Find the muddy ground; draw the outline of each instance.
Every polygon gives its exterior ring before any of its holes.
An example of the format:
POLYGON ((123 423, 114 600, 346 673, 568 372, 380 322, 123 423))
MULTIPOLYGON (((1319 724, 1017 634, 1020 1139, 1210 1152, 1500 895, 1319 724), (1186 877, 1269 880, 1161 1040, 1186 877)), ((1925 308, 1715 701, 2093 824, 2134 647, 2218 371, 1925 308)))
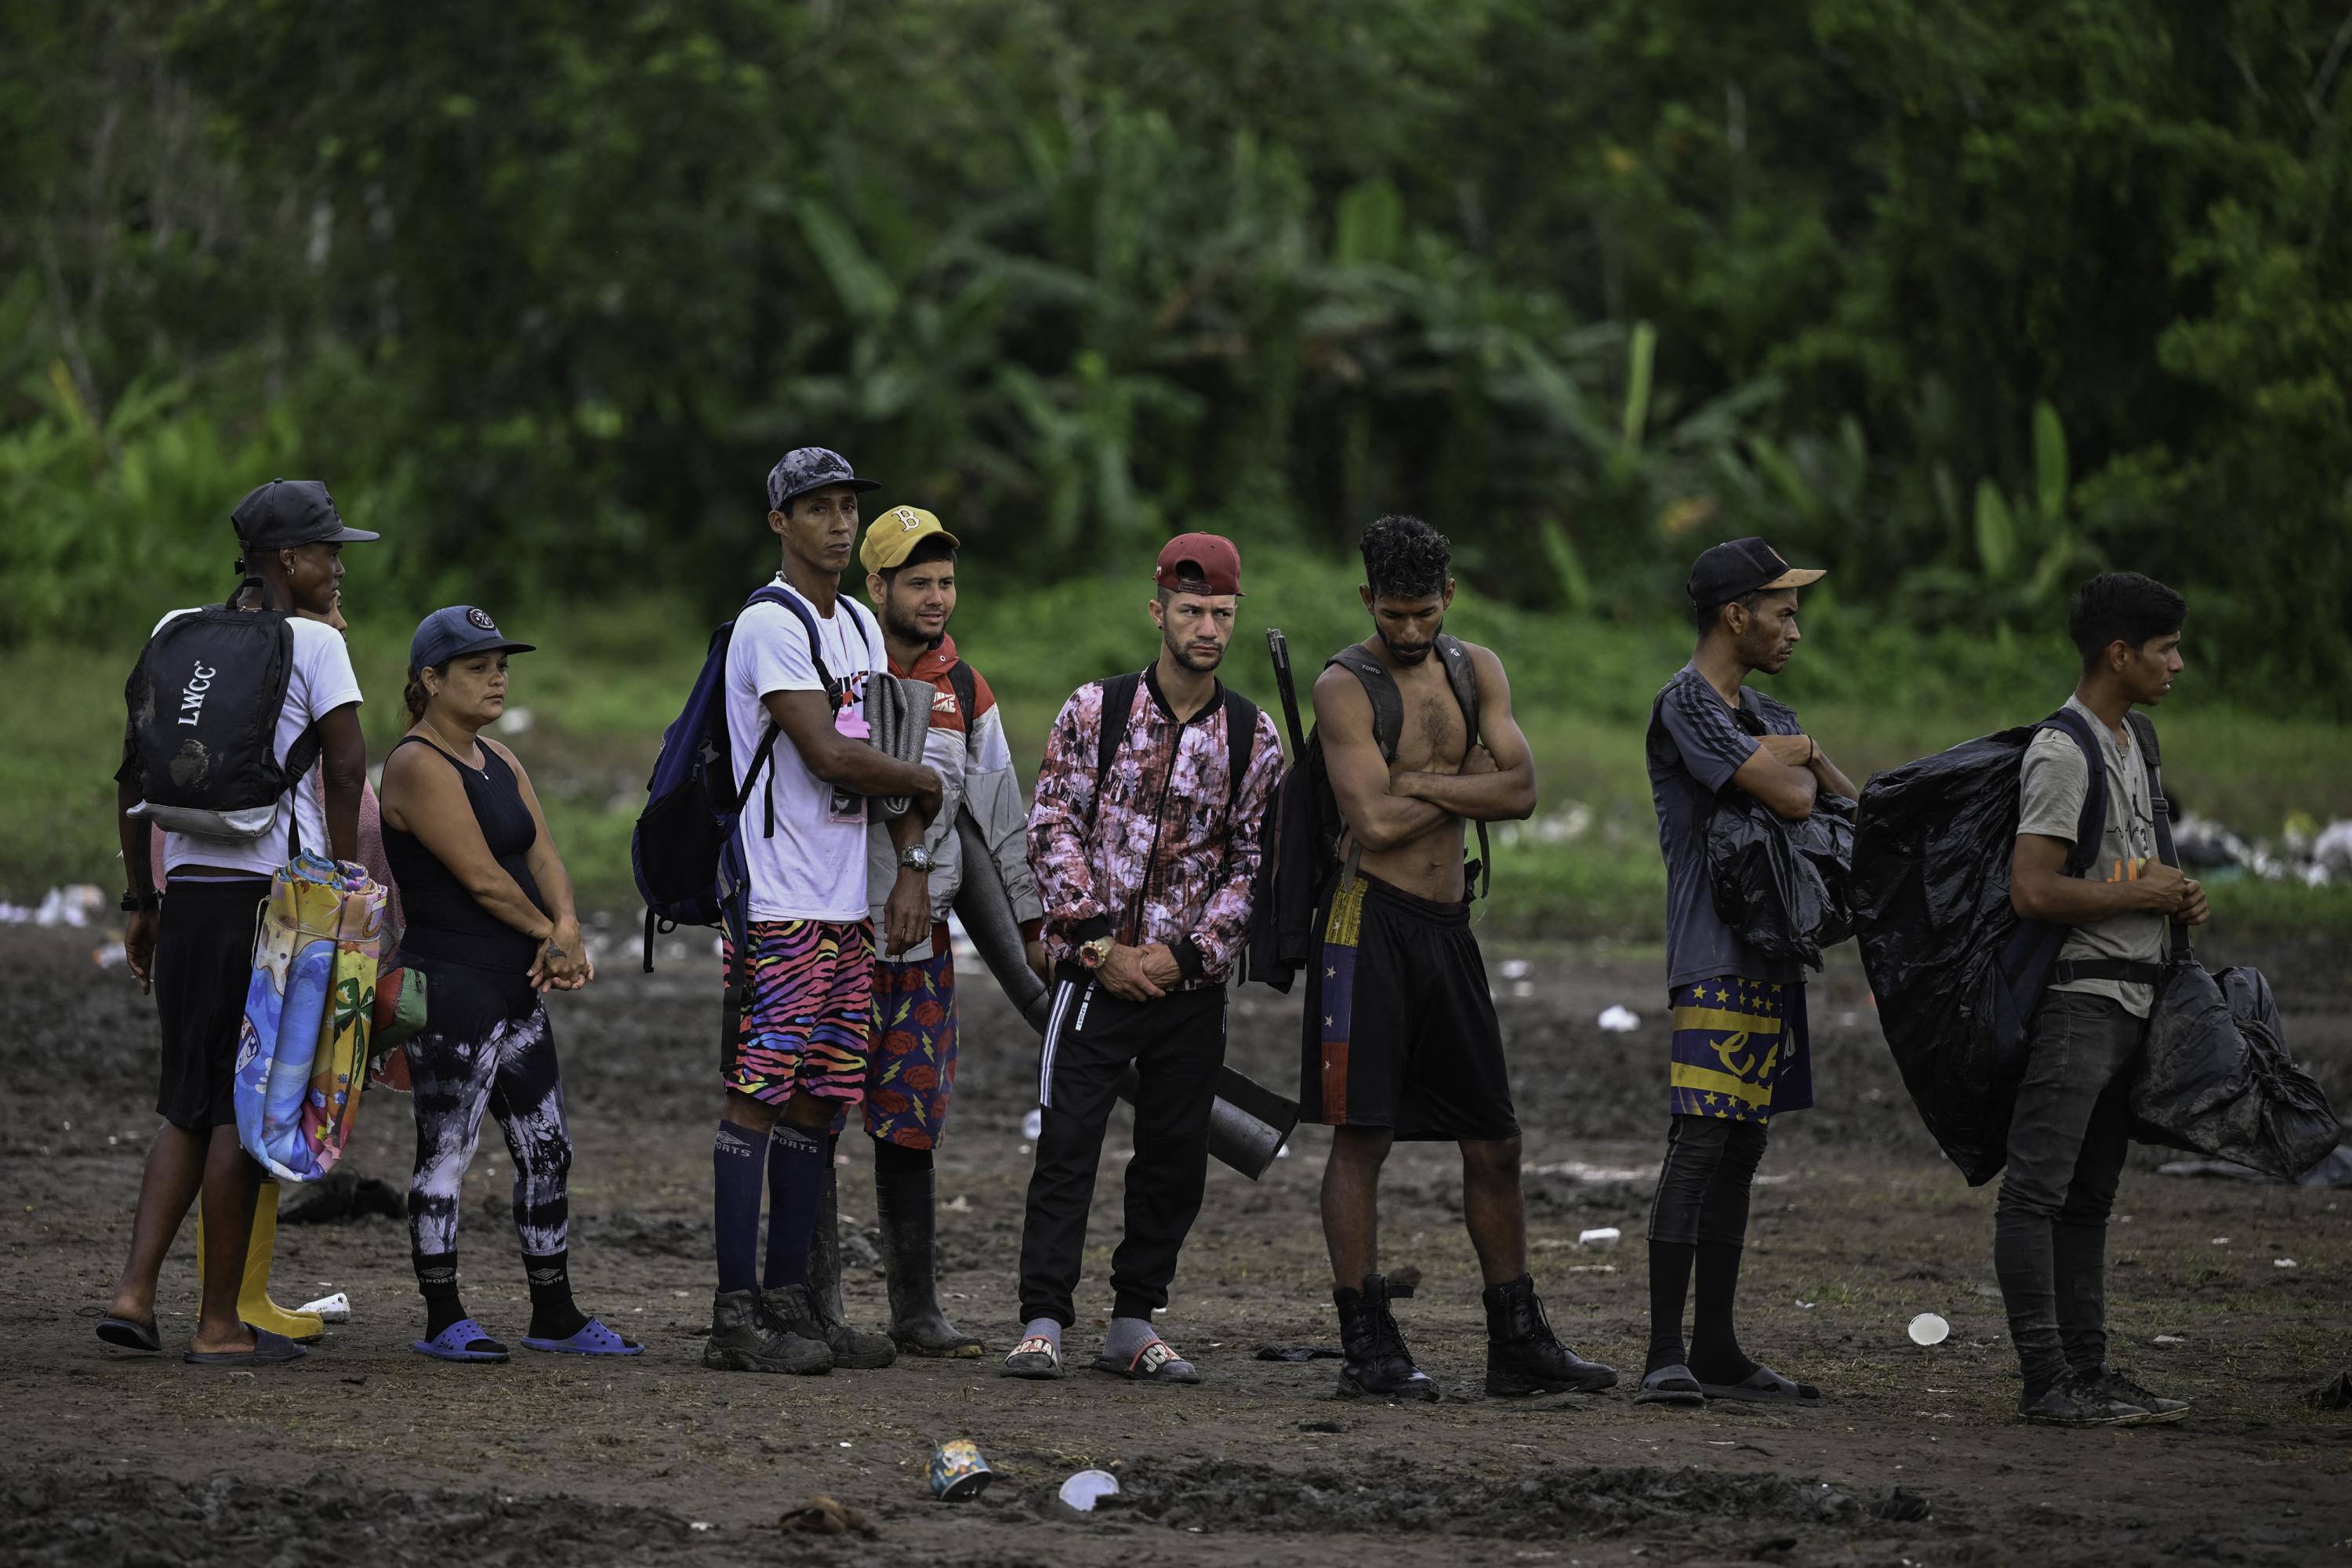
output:
MULTIPOLYGON (((1969 1189, 1927 1142, 1877 1037, 1857 967, 1836 966, 1814 994, 1821 1109, 1776 1125, 1747 1263, 1745 1338, 1751 1352, 1832 1394, 1814 1411, 1636 1409, 1625 1394, 1505 1403, 1479 1394, 1483 1325, 1450 1150, 1401 1148, 1389 1169, 1386 1262, 1426 1276, 1400 1317, 1446 1402, 1407 1409, 1336 1401, 1333 1363, 1256 1361, 1260 1346, 1333 1343, 1336 1331, 1313 1199, 1325 1139, 1311 1129, 1256 1186, 1217 1166, 1163 1328, 1208 1377, 1198 1389, 1137 1388, 1082 1372, 1058 1385, 1001 1380, 991 1359, 802 1380, 707 1373, 698 1363, 712 1278, 706 1237, 716 994, 709 962, 682 952, 649 978, 616 950, 595 988, 555 1004, 575 1135, 573 1272, 584 1306, 649 1344, 637 1361, 447 1367, 407 1350, 422 1325, 401 1223, 379 1216, 284 1230, 276 1279, 281 1301, 346 1289, 356 1314, 294 1367, 239 1374, 105 1350, 90 1331, 121 1260, 150 1121, 153 1014, 121 973, 91 966, 89 933, 0 931, 5 1364, 0 1563, 1191 1563, 2352 1562, 2352 1414, 2315 1412, 2304 1393, 2352 1364, 2352 1194, 2160 1177, 2155 1151, 2136 1151, 2112 1244, 2111 1313, 2121 1363, 2200 1405, 2187 1425, 2076 1434, 2022 1427, 1990 1258, 1991 1192, 1969 1189), (975 1438, 999 1476, 977 1503, 933 1503, 922 1470, 935 1439, 975 1438), (819 1492, 868 1515, 872 1539, 780 1532, 778 1516, 819 1492), (1080 1516, 1054 1500, 1061 1479, 1087 1465, 1124 1478, 1120 1506, 1080 1516), (1951 1321, 1950 1341, 1923 1351, 1904 1330, 1924 1310, 1951 1321)), ((1557 1327, 1581 1350, 1637 1373, 1646 1334, 1641 1221, 1664 1124, 1657 954, 1581 949, 1493 953, 1524 1126, 1535 1270, 1557 1327), (1614 1224, 1628 1237, 1615 1251, 1580 1249, 1578 1231, 1614 1224), (1594 1027, 1612 1002, 1644 1016, 1630 1036, 1594 1027)), ((964 1057, 943 1163, 943 1284, 954 1316, 1007 1348, 1035 1046, 982 978, 966 997, 964 1057)), ((2344 1106, 2352 1100, 2352 956, 2335 944, 2231 952, 2262 965, 2278 985, 2293 1042, 2344 1106)), ((527 1313, 505 1209, 506 1154, 493 1137, 475 1162, 462 1247, 470 1310, 512 1341, 527 1313)), ((1253 990, 1235 1005, 1234 1059, 1267 1082, 1288 1085, 1297 1005, 1253 990)), ((406 1100, 385 1093, 363 1107, 353 1166, 404 1182, 413 1139, 406 1100)), ((1124 1114, 1096 1209, 1083 1310, 1106 1311, 1124 1114)), ((167 1343, 193 1321, 193 1221, 163 1279, 167 1343)), ((861 1268, 849 1287, 855 1314, 881 1320, 881 1277, 861 1268)), ((866 1159, 852 1150, 844 1209, 871 1221, 866 1159)))

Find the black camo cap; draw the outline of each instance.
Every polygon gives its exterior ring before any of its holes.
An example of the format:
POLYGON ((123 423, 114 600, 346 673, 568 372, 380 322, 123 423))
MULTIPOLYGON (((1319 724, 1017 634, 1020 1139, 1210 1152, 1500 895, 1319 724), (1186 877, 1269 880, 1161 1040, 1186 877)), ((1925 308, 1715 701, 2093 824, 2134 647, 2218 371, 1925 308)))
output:
POLYGON ((257 550, 289 548, 313 542, 350 542, 376 541, 381 534, 345 526, 324 483, 317 480, 273 479, 250 490, 231 514, 239 540, 257 550))
POLYGON ((848 462, 838 454, 827 448, 810 447, 791 450, 772 468, 766 482, 772 510, 782 510, 790 500, 802 494, 833 485, 846 485, 857 491, 879 489, 879 482, 857 478, 848 462))

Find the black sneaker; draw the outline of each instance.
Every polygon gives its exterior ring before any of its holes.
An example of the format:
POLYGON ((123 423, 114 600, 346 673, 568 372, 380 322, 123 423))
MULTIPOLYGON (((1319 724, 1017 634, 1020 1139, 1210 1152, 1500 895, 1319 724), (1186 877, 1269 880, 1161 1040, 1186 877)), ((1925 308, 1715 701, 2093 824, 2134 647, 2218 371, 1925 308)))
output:
POLYGON ((715 1294, 712 1327, 705 1346, 704 1365, 709 1369, 799 1374, 827 1374, 834 1365, 831 1352, 821 1339, 796 1332, 774 1321, 763 1308, 757 1291, 746 1289, 715 1294))
POLYGON ((2124 1424, 2140 1425, 2170 1423, 2183 1418, 2191 1411, 2190 1402, 2157 1395, 2128 1376, 2109 1367, 2102 1367, 2084 1379, 2087 1384, 2099 1393, 2139 1407, 2144 1415, 2128 1418, 2124 1424))
POLYGON ((1619 1377, 1613 1369, 1581 1358, 1559 1342, 1549 1323, 1528 1275, 1509 1282, 1487 1287, 1483 1293, 1489 1335, 1486 1390, 1490 1395, 1507 1396, 1567 1392, 1591 1393, 1615 1386, 1619 1377))
POLYGON ((2020 1414, 2030 1423, 2081 1427, 2119 1425, 2146 1421, 2149 1414, 2145 1407, 2123 1399, 2078 1376, 2070 1375, 2035 1397, 2020 1397, 2020 1414))
POLYGON ((1335 1288, 1334 1298, 1340 1320, 1344 1356, 1337 1390, 1341 1397, 1365 1397, 1436 1402, 1442 1395, 1436 1384, 1414 1365, 1389 1308, 1386 1280, 1377 1273, 1366 1276, 1360 1290, 1335 1288))

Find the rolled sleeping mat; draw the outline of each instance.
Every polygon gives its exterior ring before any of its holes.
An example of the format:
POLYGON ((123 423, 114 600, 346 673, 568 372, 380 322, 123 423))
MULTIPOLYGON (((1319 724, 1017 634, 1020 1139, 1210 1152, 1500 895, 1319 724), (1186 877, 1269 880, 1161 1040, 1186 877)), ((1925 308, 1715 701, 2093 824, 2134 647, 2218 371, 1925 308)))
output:
MULTIPOLYGON (((902 678, 877 679, 869 683, 866 703, 869 743, 906 764, 923 764, 934 689, 929 681, 902 678)), ((896 820, 912 807, 909 796, 869 796, 877 819, 896 820)))
MULTIPOLYGON (((953 910, 1004 994, 1042 1038, 1051 1007, 1051 989, 1029 968, 1017 920, 986 839, 968 810, 959 809, 957 825, 963 874, 953 910)), ((1226 1066, 1220 1066, 1209 1128, 1210 1153, 1253 1181, 1262 1177, 1298 1122, 1297 1104, 1226 1066)), ((1139 1081, 1132 1067, 1118 1087, 1119 1095, 1133 1104, 1139 1081)))

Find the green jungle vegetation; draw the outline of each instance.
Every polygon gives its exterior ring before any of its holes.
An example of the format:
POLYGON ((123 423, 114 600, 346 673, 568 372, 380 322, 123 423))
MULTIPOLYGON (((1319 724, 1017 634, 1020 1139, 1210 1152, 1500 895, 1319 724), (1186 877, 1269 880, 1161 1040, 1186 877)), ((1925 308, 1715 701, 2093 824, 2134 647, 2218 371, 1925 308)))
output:
MULTIPOLYGON (((1062 693, 1148 652, 1145 569, 1166 532, 1210 527, 1242 542, 1251 583, 1234 671, 1268 698, 1259 632, 1282 624, 1303 667, 1360 632, 1348 547, 1370 516, 1412 510, 1454 537, 1465 591, 1455 628, 1503 651, 1544 771, 1544 816, 1504 849, 1488 921, 1525 933, 1654 933, 1661 880, 1639 755, 1648 697, 1687 653, 1679 584, 1697 549, 1751 531, 1832 575, 1807 603, 1808 642, 1779 688, 1855 774, 2049 710, 2069 684, 2065 599, 2095 570, 2147 570, 2189 595, 2190 670, 2162 716, 2175 794, 2252 838, 2352 813, 2352 94, 2343 8, 2286 0, 1816 0, 1761 8, 1700 0, 905 1, 887 7, 709 0, 406 10, 265 0, 0 4, 0 665, 13 741, 0 754, 0 893, 111 877, 108 803, 122 678, 155 615, 228 588, 228 507, 259 479, 316 475, 383 544, 353 548, 349 608, 376 752, 392 740, 407 632, 435 605, 478 602, 546 647, 519 664, 520 746, 591 896, 627 903, 625 836, 653 751, 713 624, 772 563, 760 480, 785 447, 832 445, 967 541, 959 637, 1004 696, 1024 771, 1062 693)), ((2238 881, 2216 887, 2217 919, 2352 929, 2352 891, 2238 881)))

